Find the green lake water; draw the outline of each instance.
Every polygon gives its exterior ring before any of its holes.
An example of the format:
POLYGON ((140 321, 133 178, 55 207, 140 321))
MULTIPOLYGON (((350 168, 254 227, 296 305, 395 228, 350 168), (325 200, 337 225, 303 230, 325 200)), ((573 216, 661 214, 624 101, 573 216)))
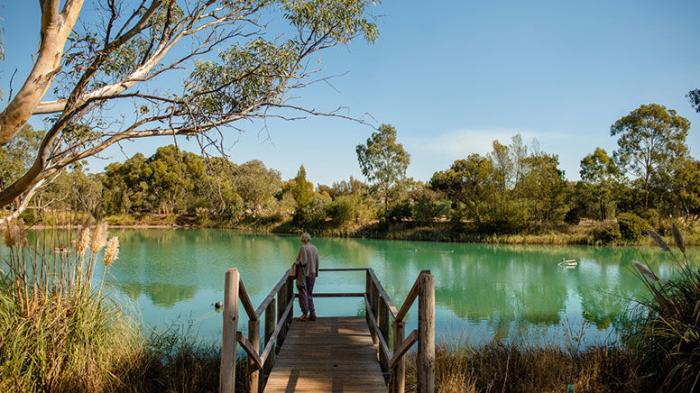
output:
MULTIPOLYGON (((615 341, 619 317, 629 304, 629 299, 645 294, 643 287, 632 271, 631 263, 635 260, 646 262, 661 278, 670 276, 676 266, 667 255, 652 248, 611 248, 544 246, 503 246, 451 243, 318 238, 313 240, 321 253, 321 267, 372 267, 396 304, 400 305, 420 271, 429 268, 436 278, 436 324, 439 340, 462 341, 479 344, 495 338, 537 345, 544 344, 565 345, 580 340, 582 346, 615 341), (557 265, 563 258, 579 260, 579 266, 568 270, 557 265)), ((219 341, 221 333, 221 314, 214 310, 213 303, 223 298, 224 271, 231 267, 237 267, 255 306, 259 304, 296 256, 299 244, 297 237, 244 235, 232 231, 211 229, 148 229, 144 230, 110 230, 111 235, 120 236, 121 249, 119 259, 109 270, 107 284, 108 290, 148 327, 160 330, 170 327, 181 327, 207 341, 219 341)), ((319 276, 315 291, 320 292, 364 292, 364 276, 362 272, 326 272, 319 276)), ((356 315, 364 309, 359 298, 316 299, 318 315, 356 315)), ((409 324, 416 324, 415 309, 411 314, 409 324)), ((700 253, 697 248, 690 251, 695 261, 700 253)))

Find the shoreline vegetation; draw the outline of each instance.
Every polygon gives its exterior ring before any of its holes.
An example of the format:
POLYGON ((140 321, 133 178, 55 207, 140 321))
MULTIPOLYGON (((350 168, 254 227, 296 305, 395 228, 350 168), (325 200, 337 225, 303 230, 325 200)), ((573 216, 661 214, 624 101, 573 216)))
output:
MULTIPOLYGON (((26 229, 14 226, 5 231, 5 244, 10 253, 2 260, 8 269, 0 279, 0 390, 31 392, 217 392, 220 349, 216 343, 197 342, 184 328, 147 335, 124 309, 113 302, 103 290, 103 281, 91 279, 91 272, 99 262, 107 269, 118 261, 119 242, 117 237, 108 238, 106 224, 99 223, 92 226, 83 226, 79 232, 66 231, 50 245, 34 240, 34 244, 27 244, 26 229), (68 252, 56 254, 51 252, 58 243, 67 245, 68 252)), ((649 293, 621 320, 620 341, 586 348, 580 347, 581 337, 570 337, 571 345, 524 345, 495 340, 480 346, 456 343, 438 345, 436 356, 436 388, 439 393, 507 391, 527 393, 563 391, 573 385, 577 391, 599 393, 651 391, 695 391, 700 373, 697 352, 700 347, 700 332, 697 321, 700 316, 700 271, 688 261, 685 252, 687 244, 675 224, 670 235, 677 247, 673 249, 655 232, 650 232, 652 241, 676 262, 676 274, 669 281, 661 281, 649 267, 637 262, 633 265, 649 293)), ((241 361, 237 370, 237 392, 247 392, 246 361, 241 361)), ((407 363, 407 392, 415 386, 415 364, 410 357, 407 363)))
MULTIPOLYGON (((563 223, 535 233, 516 233, 512 234, 494 233, 480 233, 473 223, 463 223, 457 224, 447 221, 429 223, 402 222, 385 225, 378 221, 365 225, 340 229, 336 228, 309 230, 314 236, 333 238, 360 238, 384 240, 430 241, 493 244, 530 245, 577 245, 600 246, 655 246, 654 242, 647 236, 632 236, 626 240, 614 234, 620 231, 620 224, 617 220, 611 219, 606 221, 584 220, 575 225, 563 223)), ((194 216, 186 217, 171 215, 145 215, 139 218, 131 216, 118 215, 105 217, 105 221, 114 229, 177 229, 198 228, 229 229, 245 234, 261 234, 296 235, 302 232, 291 220, 286 222, 252 221, 237 224, 208 222, 204 225, 199 225, 194 216)), ((700 246, 700 227, 696 224, 689 224, 683 234, 687 246, 700 246)), ((49 225, 39 223, 32 226, 32 229, 55 229, 76 227, 72 224, 51 220, 58 223, 49 225)), ((673 240, 667 227, 664 237, 667 241, 673 240)), ((639 230, 640 234, 646 233, 650 226, 645 226, 639 230)), ((78 220, 90 220, 90 217, 84 216, 78 220)), ((76 217, 70 217, 75 223, 76 217)))

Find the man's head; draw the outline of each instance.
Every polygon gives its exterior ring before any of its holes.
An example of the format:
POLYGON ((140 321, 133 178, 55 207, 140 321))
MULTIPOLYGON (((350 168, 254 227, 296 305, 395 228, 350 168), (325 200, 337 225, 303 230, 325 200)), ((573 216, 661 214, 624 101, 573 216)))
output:
POLYGON ((311 237, 309 233, 305 232, 301 235, 300 239, 302 243, 306 244, 310 242, 311 241, 311 237))

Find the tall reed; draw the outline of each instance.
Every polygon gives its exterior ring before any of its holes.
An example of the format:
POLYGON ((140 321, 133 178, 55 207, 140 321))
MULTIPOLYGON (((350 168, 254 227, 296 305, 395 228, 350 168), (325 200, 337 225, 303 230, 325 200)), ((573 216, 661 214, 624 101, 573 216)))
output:
POLYGON ((107 227, 99 222, 94 227, 82 226, 76 239, 72 239, 72 231, 41 234, 28 243, 26 229, 16 224, 7 226, 5 233, 6 256, 2 259, 7 269, 0 283, 0 391, 67 391, 101 391, 120 383, 114 368, 144 345, 136 324, 126 317, 116 305, 105 299, 97 288, 102 288, 108 267, 118 258, 118 240, 112 238, 109 243, 116 245, 104 259, 105 273, 99 283, 93 283, 93 273, 107 239, 107 227))
POLYGON ((674 223, 672 233, 677 250, 672 249, 656 232, 650 231, 650 237, 676 264, 675 274, 669 280, 662 280, 646 265, 640 262, 634 263, 638 276, 649 291, 649 298, 638 300, 642 307, 637 309, 637 314, 632 318, 634 322, 624 336, 625 343, 640 353, 643 367, 647 372, 647 384, 658 391, 677 392, 689 392, 700 391, 700 269, 690 263, 687 256, 685 242, 678 227, 674 223))

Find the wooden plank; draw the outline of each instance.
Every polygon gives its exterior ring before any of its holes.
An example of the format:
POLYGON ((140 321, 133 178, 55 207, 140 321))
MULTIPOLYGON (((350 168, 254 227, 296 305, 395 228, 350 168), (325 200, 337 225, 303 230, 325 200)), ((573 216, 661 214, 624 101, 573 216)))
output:
POLYGON ((220 370, 219 393, 234 393, 235 387, 236 347, 237 342, 236 337, 238 317, 239 272, 235 269, 228 269, 225 274, 224 306, 223 317, 222 340, 222 346, 220 366, 220 370))
POLYGON ((321 317, 313 322, 293 322, 265 386, 265 393, 304 392, 386 393, 386 387, 382 373, 377 361, 369 330, 363 317, 321 317))

